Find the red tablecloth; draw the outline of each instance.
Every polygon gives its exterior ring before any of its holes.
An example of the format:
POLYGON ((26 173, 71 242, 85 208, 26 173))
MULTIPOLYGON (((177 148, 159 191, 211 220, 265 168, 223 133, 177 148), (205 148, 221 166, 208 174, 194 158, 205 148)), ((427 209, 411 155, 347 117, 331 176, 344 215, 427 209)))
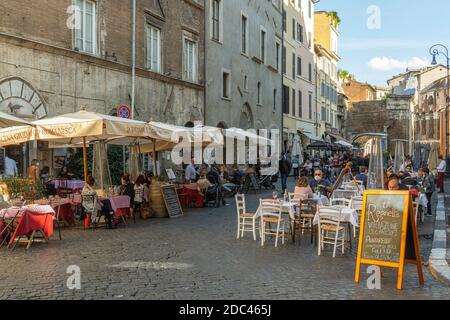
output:
POLYGON ((56 213, 60 215, 58 216, 65 221, 70 225, 76 224, 75 223, 75 216, 72 208, 72 204, 70 202, 59 205, 55 205, 57 206, 53 207, 56 213))
POLYGON ((25 210, 21 216, 17 217, 18 225, 14 232, 9 244, 13 244, 15 239, 21 236, 29 236, 35 231, 41 230, 47 238, 51 237, 53 234, 53 222, 54 212, 45 213, 36 213, 29 210, 25 210))
POLYGON ((196 208, 200 208, 204 207, 204 198, 197 189, 194 189, 185 185, 177 190, 178 195, 183 194, 187 196, 179 196, 181 205, 185 207, 188 207, 190 202, 193 202, 196 208))

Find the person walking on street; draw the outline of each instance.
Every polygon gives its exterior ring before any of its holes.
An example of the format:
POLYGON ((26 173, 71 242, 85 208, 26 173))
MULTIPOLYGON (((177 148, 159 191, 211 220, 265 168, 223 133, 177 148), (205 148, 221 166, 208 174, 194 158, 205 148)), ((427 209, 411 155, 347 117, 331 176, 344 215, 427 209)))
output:
POLYGON ((430 174, 430 170, 427 168, 423 168, 419 170, 419 176, 421 179, 422 185, 421 183, 422 190, 426 195, 428 202, 427 212, 426 216, 432 216, 431 204, 432 196, 436 189, 435 188, 435 181, 434 177, 430 174))
POLYGON ((284 193, 287 187, 287 179, 291 170, 291 166, 290 162, 286 159, 284 155, 280 158, 279 163, 279 170, 281 179, 282 193, 284 193))
POLYGON ((438 159, 440 161, 438 166, 437 169, 438 174, 437 179, 437 188, 438 188, 440 193, 443 193, 444 191, 444 179, 447 165, 445 160, 444 160, 442 155, 440 155, 438 159))

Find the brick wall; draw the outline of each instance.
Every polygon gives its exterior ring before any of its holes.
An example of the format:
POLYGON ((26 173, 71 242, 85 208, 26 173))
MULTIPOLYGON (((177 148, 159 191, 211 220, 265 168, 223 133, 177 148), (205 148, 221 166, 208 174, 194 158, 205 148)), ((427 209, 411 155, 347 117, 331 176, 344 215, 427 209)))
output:
POLYGON ((361 83, 354 80, 350 79, 348 83, 343 83, 342 88, 349 99, 349 101, 364 101, 369 100, 368 96, 370 92, 371 95, 375 95, 375 91, 370 88, 367 84, 361 83))
MULTIPOLYGON (((375 133, 383 133, 387 130, 389 142, 393 139, 404 139, 408 140, 409 136, 409 99, 392 97, 386 100, 378 101, 363 101, 350 103, 347 120, 347 133, 349 138, 359 134, 372 132, 375 133)), ((390 142, 390 149, 392 149, 392 145, 390 142)))

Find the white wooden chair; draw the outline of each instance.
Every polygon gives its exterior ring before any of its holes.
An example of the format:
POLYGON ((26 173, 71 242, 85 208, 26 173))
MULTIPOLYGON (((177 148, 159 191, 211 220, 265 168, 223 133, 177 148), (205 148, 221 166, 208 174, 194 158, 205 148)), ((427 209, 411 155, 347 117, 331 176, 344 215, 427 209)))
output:
POLYGON ((351 204, 351 200, 350 199, 342 198, 334 198, 330 200, 330 206, 341 206, 350 208, 351 204))
POLYGON ((256 225, 257 213, 249 213, 246 211, 245 194, 235 194, 235 198, 237 210, 238 220, 237 239, 244 236, 244 232, 253 232, 253 238, 256 242, 256 225))
MULTIPOLYGON (((360 222, 363 208, 363 197, 355 197, 351 199, 351 208, 355 209, 358 215, 359 219, 360 222)), ((356 226, 353 226, 353 232, 355 238, 356 236, 356 226)))
POLYGON ((343 255, 345 251, 345 227, 341 226, 341 209, 336 209, 324 207, 319 207, 318 212, 318 217, 319 221, 318 226, 319 230, 319 234, 318 255, 320 256, 323 249, 326 244, 334 246, 333 251, 333 258, 335 258, 337 249, 339 247, 341 247, 342 253, 343 255))
POLYGON ((282 217, 282 205, 280 201, 274 200, 260 199, 260 205, 261 225, 260 229, 261 235, 261 246, 264 246, 265 240, 265 235, 275 236, 275 248, 278 244, 278 240, 281 236, 282 242, 284 245, 285 229, 285 221, 282 217), (276 226, 274 229, 274 225, 276 226))
POLYGON ((294 203, 298 206, 300 203, 300 201, 305 200, 308 198, 308 195, 299 193, 289 193, 288 196, 289 202, 294 203))
POLYGON ((416 225, 418 225, 418 223, 422 221, 421 216, 423 213, 424 209, 422 207, 422 214, 420 214, 420 203, 419 198, 416 198, 414 202, 413 201, 416 225))
POLYGON ((349 199, 349 200, 353 197, 357 196, 358 191, 355 189, 338 189, 333 192, 332 198, 342 198, 349 199))

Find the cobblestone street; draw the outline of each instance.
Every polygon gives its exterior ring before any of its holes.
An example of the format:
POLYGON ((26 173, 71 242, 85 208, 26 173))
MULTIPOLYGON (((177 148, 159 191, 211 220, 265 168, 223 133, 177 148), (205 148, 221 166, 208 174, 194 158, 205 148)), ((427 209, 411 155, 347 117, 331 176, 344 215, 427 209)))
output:
MULTIPOLYGON (((230 206, 218 209, 188 210, 184 217, 176 219, 155 219, 143 221, 113 230, 99 229, 95 231, 72 230, 68 229, 63 230, 63 240, 59 241, 55 235, 50 244, 34 244, 28 251, 22 246, 12 250, 1 249, 0 299, 237 299, 450 299, 450 289, 433 279, 425 267, 426 284, 419 287, 416 269, 411 266, 406 267, 404 290, 396 290, 396 273, 392 270, 387 270, 383 273, 382 290, 368 290, 365 284, 367 277, 363 272, 362 282, 358 285, 353 282, 355 266, 356 239, 352 251, 332 259, 329 250, 319 257, 314 246, 305 240, 300 246, 289 243, 275 249, 270 241, 264 248, 249 238, 236 240, 236 216, 234 204, 229 198, 230 206), (69 265, 78 265, 81 270, 81 290, 69 290, 66 285, 68 275, 66 271, 69 265)), ((427 261, 432 240, 425 240, 421 237, 422 260, 427 261)), ((249 209, 255 210, 260 195, 256 194, 248 196, 249 209)))

